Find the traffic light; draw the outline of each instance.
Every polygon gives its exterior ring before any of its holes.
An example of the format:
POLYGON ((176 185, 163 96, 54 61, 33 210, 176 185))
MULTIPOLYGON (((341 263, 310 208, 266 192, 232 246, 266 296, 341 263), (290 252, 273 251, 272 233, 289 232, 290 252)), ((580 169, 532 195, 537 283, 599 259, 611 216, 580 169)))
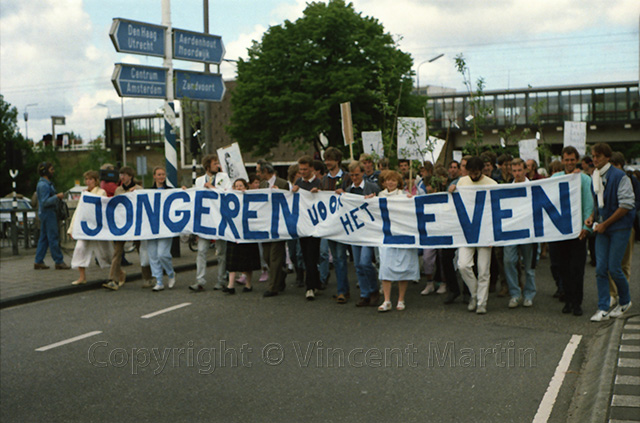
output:
POLYGON ((190 150, 193 157, 194 157, 200 154, 200 142, 199 140, 201 132, 201 126, 200 122, 198 122, 193 129, 190 140, 190 150))

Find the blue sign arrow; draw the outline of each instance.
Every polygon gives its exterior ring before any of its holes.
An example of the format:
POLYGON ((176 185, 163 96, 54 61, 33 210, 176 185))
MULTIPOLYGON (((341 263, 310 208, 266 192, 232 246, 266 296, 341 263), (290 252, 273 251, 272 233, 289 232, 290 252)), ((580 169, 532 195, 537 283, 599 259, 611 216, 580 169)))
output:
POLYGON ((121 52, 145 55, 164 57, 165 53, 165 37, 166 27, 159 25, 150 24, 118 18, 114 18, 110 32, 110 37, 117 51, 121 52))
POLYGON ((187 98, 193 100, 197 100, 218 102, 222 100, 225 92, 225 86, 221 74, 208 74, 200 72, 192 72, 190 71, 174 70, 175 84, 175 99, 187 98))
POLYGON ((179 29, 173 29, 173 58, 177 59, 207 63, 212 64, 220 64, 225 53, 224 45, 220 36, 183 30, 179 29))
POLYGON ((112 77, 112 81, 120 97, 137 97, 165 99, 167 94, 167 69, 163 68, 123 64, 116 64, 114 72, 112 77))

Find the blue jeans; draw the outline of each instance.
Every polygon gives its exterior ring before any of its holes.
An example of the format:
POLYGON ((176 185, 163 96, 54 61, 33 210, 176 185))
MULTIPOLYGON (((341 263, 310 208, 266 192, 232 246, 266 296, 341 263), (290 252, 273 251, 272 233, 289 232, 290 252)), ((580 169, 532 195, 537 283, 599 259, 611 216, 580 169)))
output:
POLYGON ((504 246, 503 255, 504 269, 511 298, 520 298, 524 293, 524 299, 531 300, 535 297, 536 292, 535 279, 535 270, 532 266, 533 262, 534 246, 537 244, 525 244, 521 245, 504 246), (524 264, 526 279, 524 290, 522 294, 519 284, 517 267, 520 255, 524 264))
POLYGON ((337 294, 347 294, 350 290, 347 272, 347 257, 346 253, 347 249, 346 245, 338 242, 329 240, 328 243, 333 259, 337 283, 337 294))
POLYGON ((289 256, 292 263, 297 269, 305 270, 304 260, 303 259, 299 240, 297 239, 286 240, 289 252, 289 256))
POLYGON ((609 274, 616 285, 618 292, 620 305, 625 305, 630 302, 629 285, 627 280, 622 270, 621 264, 629 240, 631 229, 624 229, 615 231, 606 231, 604 234, 596 233, 596 276, 598 292, 598 306, 599 310, 608 311, 610 304, 609 281, 609 274))
POLYGON ((148 252, 152 276, 156 278, 158 283, 162 283, 163 274, 163 270, 170 278, 175 276, 174 270, 172 264, 171 247, 173 238, 163 238, 157 239, 148 240, 148 252))
POLYGON ((361 293, 360 298, 369 298, 374 293, 378 291, 378 284, 377 271, 372 262, 375 251, 375 247, 361 246, 352 245, 352 249, 354 256, 354 261, 359 285, 361 293))
POLYGON ((63 263, 63 256, 59 244, 59 232, 57 219, 55 213, 51 212, 52 213, 44 213, 40 214, 40 234, 36 251, 35 259, 35 263, 43 263, 48 247, 50 248, 52 257, 55 263, 59 264, 63 263))
POLYGON ((329 240, 323 238, 320 242, 320 254, 318 267, 320 276, 321 283, 326 285, 328 281, 329 277, 330 268, 329 257, 329 240))

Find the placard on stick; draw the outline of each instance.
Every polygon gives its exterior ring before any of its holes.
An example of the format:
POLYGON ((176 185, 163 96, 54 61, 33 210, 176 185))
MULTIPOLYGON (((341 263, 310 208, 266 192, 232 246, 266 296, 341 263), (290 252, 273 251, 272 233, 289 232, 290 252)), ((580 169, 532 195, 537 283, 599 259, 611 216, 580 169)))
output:
POLYGON ((584 156, 586 153, 586 122, 572 121, 564 121, 564 147, 571 146, 575 147, 581 156, 584 156))
POLYGON ((227 173, 232 183, 238 178, 242 178, 248 181, 248 175, 245 167, 240 149, 237 142, 227 146, 217 149, 217 153, 219 158, 222 171, 227 173))
POLYGON ((382 131, 367 131, 362 133, 363 149, 364 153, 374 155, 380 158, 384 157, 384 152, 382 136, 382 131))

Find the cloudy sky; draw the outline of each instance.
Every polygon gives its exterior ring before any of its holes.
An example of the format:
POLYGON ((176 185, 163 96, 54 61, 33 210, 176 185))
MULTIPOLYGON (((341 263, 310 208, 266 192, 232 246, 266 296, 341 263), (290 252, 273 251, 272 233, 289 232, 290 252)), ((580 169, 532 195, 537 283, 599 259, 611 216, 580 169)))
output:
MULTIPOLYGON (((436 62, 420 66, 420 83, 462 89, 462 78, 454 69, 454 57, 461 52, 466 56, 472 79, 484 77, 487 89, 497 89, 638 80, 640 2, 635 0, 353 0, 354 8, 363 15, 376 17, 399 42, 401 49, 413 55, 415 72, 419 64, 441 53, 446 54, 436 62)), ((3 0, 0 9, 0 92, 7 101, 18 108, 20 131, 25 134, 24 110, 26 105, 38 103, 29 107, 29 137, 38 140, 51 130, 51 115, 66 115, 66 127, 57 127, 56 132, 73 131, 88 140, 102 134, 106 115, 120 116, 120 101, 110 81, 115 62, 161 66, 161 59, 115 52, 108 35, 114 17, 161 24, 161 0, 3 0)), ((259 40, 267 27, 300 17, 306 4, 305 0, 210 0, 210 32, 222 36, 226 49, 226 59, 245 57, 252 40, 259 40)), ((172 25, 177 28, 203 31, 203 0, 172 0, 172 25)), ((159 100, 124 99, 125 115, 150 113, 162 106, 159 100)), ((223 77, 227 80, 235 78, 235 66, 229 63, 222 66, 223 77)), ((176 61, 173 68, 202 70, 202 65, 176 61)))

